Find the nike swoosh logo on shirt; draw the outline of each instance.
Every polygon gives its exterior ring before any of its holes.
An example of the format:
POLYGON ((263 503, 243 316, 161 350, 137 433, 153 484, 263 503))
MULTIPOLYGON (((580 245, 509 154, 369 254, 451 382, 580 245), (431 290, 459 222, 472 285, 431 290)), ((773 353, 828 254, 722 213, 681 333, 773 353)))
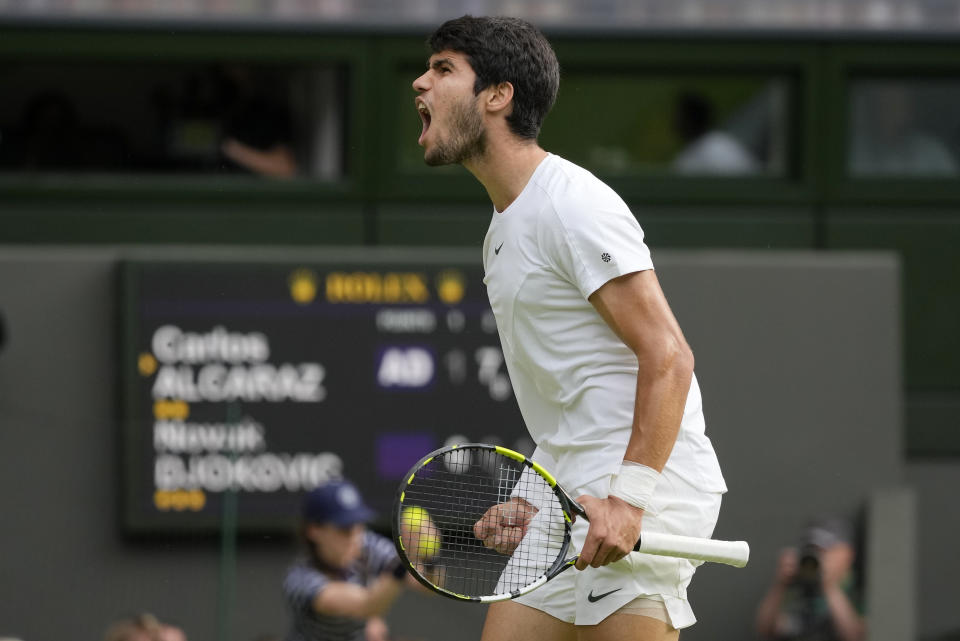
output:
POLYGON ((498 255, 501 248, 502 248, 503 244, 503 242, 501 242, 499 246, 495 248, 495 255, 498 255))
POLYGON ((613 593, 618 591, 623 588, 617 588, 610 591, 600 594, 596 595, 595 596, 591 590, 587 598, 589 602, 593 603, 598 601, 613 593))

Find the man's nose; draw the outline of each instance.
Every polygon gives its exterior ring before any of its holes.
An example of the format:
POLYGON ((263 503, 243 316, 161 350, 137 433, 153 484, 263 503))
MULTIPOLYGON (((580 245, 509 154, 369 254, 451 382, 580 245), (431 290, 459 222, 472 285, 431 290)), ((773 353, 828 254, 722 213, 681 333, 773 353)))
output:
POLYGON ((428 89, 427 76, 428 75, 426 72, 420 76, 413 81, 412 86, 414 90, 418 93, 422 93, 428 89))

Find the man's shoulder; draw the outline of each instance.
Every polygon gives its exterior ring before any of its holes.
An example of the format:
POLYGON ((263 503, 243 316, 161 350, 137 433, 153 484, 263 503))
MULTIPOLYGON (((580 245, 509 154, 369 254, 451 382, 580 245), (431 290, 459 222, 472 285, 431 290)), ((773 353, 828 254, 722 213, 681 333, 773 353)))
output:
POLYGON ((318 588, 328 583, 331 579, 313 566, 310 562, 305 559, 299 559, 288 567, 283 582, 284 591, 289 594, 299 594, 304 592, 311 593, 315 592, 318 588))
POLYGON ((367 529, 363 543, 365 564, 376 571, 381 571, 384 565, 393 561, 397 555, 396 548, 393 540, 367 529))
POLYGON ((289 564, 286 570, 286 576, 289 577, 297 576, 318 575, 323 576, 322 572, 315 567, 306 557, 299 557, 289 564))
POLYGON ((548 164, 537 178, 537 184, 560 219, 582 216, 596 210, 627 209, 626 205, 614 190, 588 170, 559 156, 552 155, 547 158, 548 164))
POLYGON ((544 161, 543 171, 538 172, 537 179, 538 187, 549 193, 558 192, 568 192, 572 190, 588 190, 606 186, 603 182, 586 169, 572 162, 554 154, 550 154, 544 161))
POLYGON ((364 532, 363 545, 367 548, 374 548, 380 550, 386 549, 393 550, 395 549, 393 540, 387 537, 369 529, 364 532))

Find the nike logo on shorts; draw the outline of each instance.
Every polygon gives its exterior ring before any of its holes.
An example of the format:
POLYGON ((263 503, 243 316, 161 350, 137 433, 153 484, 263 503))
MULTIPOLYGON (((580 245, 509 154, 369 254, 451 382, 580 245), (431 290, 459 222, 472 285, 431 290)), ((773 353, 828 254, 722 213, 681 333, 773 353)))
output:
POLYGON ((591 590, 587 598, 589 602, 593 603, 598 601, 613 593, 618 591, 623 588, 617 588, 612 590, 598 595, 594 595, 592 589, 591 590))

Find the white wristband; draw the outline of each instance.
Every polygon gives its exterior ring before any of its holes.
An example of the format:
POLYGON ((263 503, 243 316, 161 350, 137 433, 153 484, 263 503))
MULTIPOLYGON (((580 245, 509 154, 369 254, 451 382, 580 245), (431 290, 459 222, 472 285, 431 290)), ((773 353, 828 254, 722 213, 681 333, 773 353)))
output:
POLYGON ((661 474, 654 469, 645 465, 626 460, 612 480, 609 495, 618 497, 629 504, 644 510, 648 507, 661 474))

